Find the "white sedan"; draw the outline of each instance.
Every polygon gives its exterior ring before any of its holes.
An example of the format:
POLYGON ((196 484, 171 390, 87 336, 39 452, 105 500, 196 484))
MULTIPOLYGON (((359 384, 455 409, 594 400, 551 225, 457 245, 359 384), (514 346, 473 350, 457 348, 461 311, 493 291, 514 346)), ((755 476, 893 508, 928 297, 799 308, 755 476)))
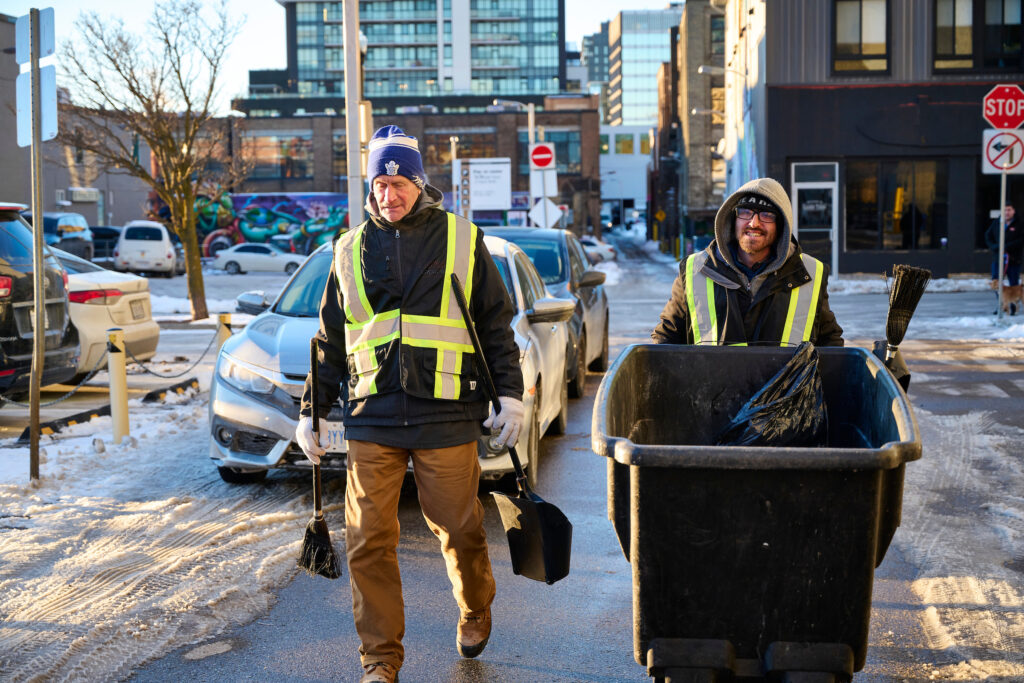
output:
POLYGON ((289 274, 293 274, 306 259, 304 255, 288 254, 264 244, 243 243, 218 251, 212 265, 216 269, 220 269, 232 274, 236 274, 251 271, 282 272, 289 274))
MULTIPOLYGON (((69 309, 71 321, 79 332, 81 350, 75 383, 94 369, 102 357, 107 345, 107 330, 116 326, 123 330, 126 347, 137 360, 145 360, 154 357, 159 340, 160 327, 152 318, 148 278, 112 271, 58 249, 51 249, 68 273, 69 309)), ((100 371, 105 370, 105 365, 101 364, 100 371)))

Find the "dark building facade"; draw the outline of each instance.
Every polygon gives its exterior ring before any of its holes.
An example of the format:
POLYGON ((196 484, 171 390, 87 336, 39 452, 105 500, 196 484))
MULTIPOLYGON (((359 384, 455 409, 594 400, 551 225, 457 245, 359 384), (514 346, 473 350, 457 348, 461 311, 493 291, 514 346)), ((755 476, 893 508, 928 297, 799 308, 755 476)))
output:
MULTIPOLYGON (((839 272, 880 272, 899 262, 930 268, 936 276, 988 271, 991 256, 984 245, 983 234, 999 204, 999 175, 982 175, 983 97, 995 84, 1024 82, 1024 61, 1021 50, 1021 3, 1017 0, 782 0, 766 4, 765 81, 766 138, 758 145, 764 172, 789 188, 802 245, 827 263, 837 260, 839 272)), ((1009 201, 1024 210, 1024 178, 1009 175, 1009 201)))

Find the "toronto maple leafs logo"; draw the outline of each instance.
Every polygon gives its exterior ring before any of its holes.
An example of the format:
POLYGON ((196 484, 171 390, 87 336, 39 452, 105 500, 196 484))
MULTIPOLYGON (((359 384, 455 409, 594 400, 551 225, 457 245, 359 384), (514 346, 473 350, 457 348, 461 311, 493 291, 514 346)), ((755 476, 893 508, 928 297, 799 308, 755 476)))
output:
POLYGON ((386 173, 390 176, 395 176, 398 172, 399 164, 392 160, 388 162, 385 166, 386 173))

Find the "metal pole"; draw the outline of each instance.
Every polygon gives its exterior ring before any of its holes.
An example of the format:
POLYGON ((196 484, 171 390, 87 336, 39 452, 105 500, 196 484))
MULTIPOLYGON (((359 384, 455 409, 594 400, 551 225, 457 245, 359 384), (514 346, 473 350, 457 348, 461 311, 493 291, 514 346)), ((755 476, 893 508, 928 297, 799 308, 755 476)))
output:
MULTIPOLYGON (((531 102, 527 104, 528 128, 528 146, 527 150, 528 160, 528 169, 530 164, 529 157, 530 151, 536 140, 535 111, 535 104, 531 102)), ((529 186, 529 210, 533 209, 535 202, 535 197, 533 194, 533 185, 532 178, 534 173, 543 173, 540 171, 533 171, 531 168, 528 172, 530 181, 529 186)), ((527 226, 530 220, 528 216, 527 221, 527 226)))
POLYGON ((354 228, 364 221, 363 209, 364 193, 363 186, 359 127, 361 95, 359 81, 360 61, 359 28, 359 13, 358 0, 343 0, 345 97, 347 180, 349 227, 354 228))
POLYGON ((40 391, 44 364, 46 329, 45 301, 46 293, 43 254, 43 213, 41 163, 41 83, 39 65, 40 35, 40 18, 38 9, 30 9, 30 59, 32 103, 31 146, 31 195, 33 223, 33 277, 34 295, 33 318, 33 349, 29 392, 30 410, 30 480, 39 480, 40 391))
POLYGON ((457 154, 457 144, 459 140, 458 136, 449 136, 450 148, 451 177, 453 208, 454 213, 461 215, 460 209, 460 191, 458 174, 456 166, 457 154))
POLYGON ((1003 297, 1003 268, 1005 248, 1005 219, 1007 168, 1007 162, 1004 161, 1001 176, 1001 183, 999 213, 999 251, 997 264, 998 284, 997 291, 998 295, 997 304, 997 320, 1001 321, 1003 316, 1003 309, 1002 305, 1003 297))
POLYGON ((128 415, 125 348, 123 330, 119 328, 111 328, 107 330, 108 336, 108 359, 109 391, 113 438, 113 443, 120 444, 123 438, 130 434, 128 415))

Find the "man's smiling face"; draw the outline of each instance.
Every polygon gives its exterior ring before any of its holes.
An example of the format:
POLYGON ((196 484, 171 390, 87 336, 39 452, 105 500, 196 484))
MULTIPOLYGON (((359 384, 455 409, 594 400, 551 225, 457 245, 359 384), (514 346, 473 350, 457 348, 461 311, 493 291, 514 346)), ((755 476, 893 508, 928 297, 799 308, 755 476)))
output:
POLYGON ((735 220, 735 235, 740 249, 747 258, 742 259, 748 266, 753 263, 758 263, 768 258, 777 235, 778 216, 775 222, 763 222, 758 213, 754 212, 749 219, 741 218, 738 214, 735 220))

